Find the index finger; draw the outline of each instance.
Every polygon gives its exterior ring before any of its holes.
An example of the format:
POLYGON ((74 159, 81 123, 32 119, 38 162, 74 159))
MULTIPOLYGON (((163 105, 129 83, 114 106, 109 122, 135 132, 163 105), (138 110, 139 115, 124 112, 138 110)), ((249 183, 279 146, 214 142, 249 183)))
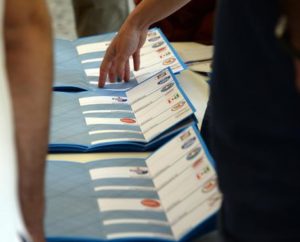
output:
POLYGON ((112 65, 112 61, 106 56, 105 56, 102 63, 101 62, 100 69, 98 84, 98 87, 102 88, 103 87, 104 87, 107 77, 108 74, 111 66, 112 65))

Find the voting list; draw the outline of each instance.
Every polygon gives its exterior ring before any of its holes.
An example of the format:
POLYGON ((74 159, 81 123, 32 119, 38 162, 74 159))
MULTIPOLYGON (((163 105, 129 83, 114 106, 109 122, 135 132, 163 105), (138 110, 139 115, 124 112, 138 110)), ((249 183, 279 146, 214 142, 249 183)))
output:
POLYGON ((221 195, 218 190, 216 174, 212 160, 196 128, 192 126, 182 132, 161 148, 146 159, 136 158, 128 158, 97 160, 77 164, 71 161, 49 161, 52 182, 47 184, 47 195, 49 203, 48 215, 46 219, 47 234, 50 238, 59 234, 62 237, 70 238, 75 235, 82 238, 91 238, 100 240, 130 238, 147 238, 180 241, 192 231, 206 222, 219 209, 221 201, 221 195), (69 178, 64 180, 57 179, 65 170, 69 178), (66 201, 70 204, 66 208, 61 202, 66 201), (80 221, 80 229, 74 221, 80 221), (65 216, 57 215, 61 213, 65 216), (55 186, 59 183, 59 187, 55 186))

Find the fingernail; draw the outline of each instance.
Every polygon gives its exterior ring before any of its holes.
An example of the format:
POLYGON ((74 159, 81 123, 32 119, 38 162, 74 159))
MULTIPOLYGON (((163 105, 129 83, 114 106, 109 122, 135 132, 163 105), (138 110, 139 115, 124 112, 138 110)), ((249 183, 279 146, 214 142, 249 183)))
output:
POLYGON ((117 77, 117 82, 121 82, 122 80, 122 78, 121 77, 117 77))

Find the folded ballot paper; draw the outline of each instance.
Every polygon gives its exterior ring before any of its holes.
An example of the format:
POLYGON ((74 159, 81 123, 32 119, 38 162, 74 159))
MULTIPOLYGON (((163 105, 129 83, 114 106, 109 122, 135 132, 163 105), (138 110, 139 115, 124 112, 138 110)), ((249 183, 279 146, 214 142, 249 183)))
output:
MULTIPOLYGON (((83 38, 73 41, 58 39, 55 42, 55 73, 54 90, 65 91, 71 91, 94 90, 98 88, 99 67, 103 59, 105 52, 116 33, 107 34, 83 38)), ((153 75, 159 71, 168 67, 172 69, 173 73, 178 73, 187 68, 162 32, 159 29, 155 28, 148 31, 147 39, 144 45, 141 49, 141 66, 139 71, 131 71, 131 81, 127 83, 121 82, 109 83, 108 81, 104 89, 105 90, 124 91, 129 89, 153 75)), ((131 67, 133 66, 131 62, 131 67)))
POLYGON ((100 90, 70 93, 62 92, 55 92, 53 98, 53 105, 49 148, 51 152, 78 152, 103 151, 135 151, 152 150, 158 147, 188 125, 195 122, 194 112, 195 110, 170 69, 164 69, 137 86, 123 92, 107 90, 100 90))
POLYGON ((83 242, 92 241, 190 241, 190 237, 194 235, 200 236, 212 229, 215 224, 215 215, 219 208, 222 199, 217 187, 217 180, 213 162, 199 133, 195 126, 190 126, 176 136, 170 141, 147 158, 124 158, 93 160, 88 160, 81 163, 69 160, 49 160, 47 164, 46 191, 47 207, 45 225, 48 242, 77 241, 83 242))

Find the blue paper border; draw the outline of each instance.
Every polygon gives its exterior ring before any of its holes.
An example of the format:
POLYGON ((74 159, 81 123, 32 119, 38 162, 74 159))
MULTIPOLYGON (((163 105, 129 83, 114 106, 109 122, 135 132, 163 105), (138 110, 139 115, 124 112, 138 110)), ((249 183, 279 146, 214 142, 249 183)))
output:
POLYGON ((177 87, 183 96, 184 98, 188 103, 188 104, 194 113, 195 111, 196 113, 196 110, 194 106, 191 102, 189 98, 183 89, 176 76, 173 72, 171 68, 169 67, 165 68, 168 69, 177 86, 177 87))
POLYGON ((172 240, 156 238, 134 237, 136 238, 129 237, 127 238, 109 239, 95 239, 83 237, 49 237, 45 240, 48 242, 111 242, 149 242, 153 241, 160 242, 174 242, 177 240, 172 240))

